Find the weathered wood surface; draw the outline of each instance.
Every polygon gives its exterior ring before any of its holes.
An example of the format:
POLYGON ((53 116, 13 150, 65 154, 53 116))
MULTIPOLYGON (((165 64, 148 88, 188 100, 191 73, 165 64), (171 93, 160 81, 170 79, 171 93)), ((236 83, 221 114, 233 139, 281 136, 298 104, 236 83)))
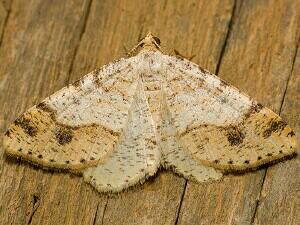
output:
MULTIPOLYGON (((197 55, 191 60, 217 73, 223 78, 282 115, 300 135, 299 117, 300 101, 300 50, 298 50, 300 33, 300 2, 292 0, 237 1, 231 0, 195 1, 150 1, 70 0, 66 1, 54 0, 1 0, 0 5, 0 105, 0 129, 2 134, 10 122, 29 107, 55 91, 86 73, 108 62, 123 56, 127 49, 134 46, 140 37, 150 30, 161 38, 165 51, 170 52, 174 48, 185 56, 197 55)), ((208 184, 196 184, 185 180, 169 172, 160 172, 157 177, 143 185, 118 195, 100 195, 79 177, 73 175, 42 170, 25 163, 5 158, 1 146, 0 171, 0 224, 243 224, 299 224, 300 200, 300 169, 299 160, 295 159, 278 164, 267 169, 238 176, 231 175, 219 182, 208 184)))

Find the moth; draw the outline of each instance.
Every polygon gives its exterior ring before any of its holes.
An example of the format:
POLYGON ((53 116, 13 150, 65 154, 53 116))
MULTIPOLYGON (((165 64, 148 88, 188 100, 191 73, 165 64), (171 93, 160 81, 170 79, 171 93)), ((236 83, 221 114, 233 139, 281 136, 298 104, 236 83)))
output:
POLYGON ((86 75, 79 80, 56 92, 24 113, 10 126, 5 134, 4 141, 5 150, 8 155, 15 156, 47 168, 54 168, 82 174, 85 180, 101 192, 118 192, 138 183, 142 183, 149 177, 154 175, 160 167, 170 169, 188 179, 200 182, 220 179, 225 172, 242 172, 295 154, 296 138, 291 128, 276 114, 226 82, 195 64, 185 59, 167 55, 161 52, 159 39, 149 33, 131 52, 133 56, 116 61, 86 75))

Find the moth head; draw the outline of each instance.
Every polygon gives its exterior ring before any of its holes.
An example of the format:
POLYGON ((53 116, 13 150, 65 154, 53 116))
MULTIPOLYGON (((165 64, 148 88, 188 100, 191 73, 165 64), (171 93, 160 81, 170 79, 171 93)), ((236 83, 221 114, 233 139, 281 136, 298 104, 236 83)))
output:
POLYGON ((144 47, 148 45, 149 46, 153 46, 153 44, 156 48, 160 49, 160 44, 161 42, 159 38, 151 34, 153 33, 149 32, 144 39, 142 39, 141 43, 141 47, 144 47))
POLYGON ((135 55, 138 51, 136 51, 140 48, 142 48, 142 50, 158 50, 160 51, 161 49, 160 44, 161 42, 159 38, 151 34, 153 33, 149 32, 142 40, 140 40, 138 44, 129 52, 126 54, 129 56, 135 55))

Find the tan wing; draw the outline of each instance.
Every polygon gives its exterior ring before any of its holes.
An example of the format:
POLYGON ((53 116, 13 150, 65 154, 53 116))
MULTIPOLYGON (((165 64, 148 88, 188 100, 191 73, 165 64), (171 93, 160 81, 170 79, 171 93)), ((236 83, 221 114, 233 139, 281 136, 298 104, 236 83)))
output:
POLYGON ((198 162, 191 156, 190 152, 184 150, 184 149, 181 145, 176 138, 176 129, 172 125, 172 121, 170 113, 166 104, 162 104, 161 110, 162 120, 161 129, 161 139, 162 161, 162 165, 167 169, 171 169, 175 172, 181 175, 187 179, 191 179, 196 181, 201 182, 212 180, 217 180, 222 177, 222 173, 216 170, 212 167, 206 166, 198 162))
POLYGON ((9 128, 4 137, 4 144, 7 154, 16 156, 20 156, 25 159, 45 166, 66 169, 79 169, 94 165, 105 159, 112 151, 126 123, 129 109, 134 95, 137 84, 137 78, 132 70, 132 59, 122 59, 119 62, 107 65, 100 70, 92 72, 81 79, 55 93, 46 99, 41 103, 31 108, 17 119, 9 128))
POLYGON ((214 75, 201 69, 196 65, 186 60, 176 59, 175 57, 165 56, 165 80, 166 104, 171 114, 172 124, 176 129, 176 137, 178 141, 183 147, 184 150, 190 152, 197 161, 202 164, 225 170, 242 170, 256 167, 263 164, 295 153, 296 139, 292 130, 280 117, 269 109, 263 107, 237 89, 227 84, 214 75))
POLYGON ((112 156, 104 162, 97 165, 97 167, 93 167, 86 169, 83 173, 85 180, 93 185, 99 192, 117 192, 135 184, 144 182, 147 177, 154 175, 160 164, 160 160, 161 154, 159 149, 157 146, 156 133, 154 124, 143 88, 142 82, 138 82, 140 83, 130 109, 127 124, 112 156))

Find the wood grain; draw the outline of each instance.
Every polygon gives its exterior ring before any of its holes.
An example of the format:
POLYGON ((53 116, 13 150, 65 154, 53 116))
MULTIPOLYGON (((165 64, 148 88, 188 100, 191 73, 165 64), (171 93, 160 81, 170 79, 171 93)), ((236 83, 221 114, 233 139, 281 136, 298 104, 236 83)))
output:
POLYGON ((4 34, 4 29, 7 19, 9 12, 8 14, 9 8, 8 3, 4 4, 4 2, 0 2, 0 43, 2 42, 3 32, 4 34))
MULTIPOLYGON (((299 97, 299 54, 294 64, 299 38, 299 2, 294 0, 238 1, 231 0, 195 1, 161 1, 117 0, 111 1, 83 0, 55 1, 45 0, 14 0, 10 7, 10 1, 4 0, 2 9, 0 3, 0 27, 4 32, 0 50, 0 104, 0 129, 3 133, 7 126, 17 115, 68 83, 75 80, 90 71, 124 55, 144 35, 149 31, 160 37, 165 52, 172 53, 174 48, 187 57, 197 55, 191 60, 214 72, 219 72, 220 76, 278 112, 282 109, 282 114, 299 133, 299 104, 294 100, 299 97)), ((295 160, 282 163, 269 169, 264 180, 265 170, 238 176, 229 175, 222 181, 209 184, 195 184, 169 172, 162 172, 145 184, 118 195, 100 195, 79 177, 71 174, 46 171, 28 164, 1 156, 0 161, 0 224, 157 224, 252 224, 280 224, 286 216, 291 224, 296 224, 299 205, 295 196, 299 196, 299 162, 295 160), (276 203, 277 195, 281 201, 276 203)))
MULTIPOLYGON (((145 1, 136 8, 136 4, 129 0, 126 5, 120 4, 121 10, 114 8, 115 3, 107 2, 93 2, 90 15, 75 62, 71 80, 77 79, 79 75, 87 72, 99 65, 99 66, 121 56, 124 52, 124 47, 128 49, 136 44, 139 38, 146 34, 150 30, 155 34, 161 38, 163 47, 165 47, 165 51, 171 51, 170 46, 175 46, 179 51, 183 51, 187 54, 197 54, 195 59, 201 62, 214 71, 217 65, 216 60, 221 53, 221 47, 225 39, 233 5, 233 1, 227 1, 224 7, 220 7, 223 1, 213 1, 209 4, 196 4, 195 2, 185 3, 179 0, 175 5, 167 1, 164 6, 157 1, 153 2, 145 1), (189 37, 192 39, 185 42, 184 32, 194 29, 194 23, 203 28, 199 30, 197 36, 189 37), (101 23, 108 13, 111 19, 107 21, 108 24, 101 23), (132 27, 132 23, 142 21, 142 26, 132 27), (210 18, 204 21, 198 21, 201 16, 210 18), (176 15, 176 20, 169 20, 171 14, 176 15), (153 18, 159 18, 159 22, 152 22, 153 18), (218 47, 207 48, 203 47, 207 45, 218 47), (187 26, 187 21, 191 18, 190 26, 187 26), (188 52, 184 51, 187 47, 192 49, 188 52), (111 9, 100 13, 104 9, 111 9), (135 15, 135 11, 141 12, 135 15), (116 30, 111 30, 112 26, 116 30), (206 50, 196 50, 202 48, 206 50), (99 29, 95 30, 96 25, 99 29), (118 21, 117 18, 123 18, 118 21), (169 31, 167 34, 165 30, 169 31)), ((108 199, 105 213, 104 215, 97 213, 96 224, 119 224, 121 220, 123 224, 174 224, 176 220, 181 198, 185 183, 184 179, 178 177, 170 173, 163 173, 151 184, 151 188, 141 187, 137 190, 121 194, 119 198, 112 197, 108 199)), ((99 201, 100 205, 106 204, 99 201)))
MULTIPOLYGON (((254 224, 289 224, 294 225, 299 224, 300 218, 300 162, 299 153, 297 158, 275 165, 271 168, 268 169, 261 195, 254 224)), ((295 58, 291 76, 288 83, 287 90, 281 112, 283 117, 290 125, 294 127, 299 144, 300 142, 300 116, 299 112, 300 106, 300 56, 299 41, 298 44, 298 51, 295 58)))
MULTIPOLYGON (((219 71, 220 76, 262 103, 279 113, 280 107, 287 83, 289 77, 292 69, 294 57, 296 51, 299 34, 298 30, 299 26, 296 17, 299 16, 298 4, 290 0, 288 5, 286 1, 267 1, 237 1, 231 29, 219 71)), ((251 224, 254 218, 261 189, 264 179, 265 171, 261 170, 240 176, 229 176, 224 179, 221 185, 215 184, 207 186, 188 183, 180 215, 179 224, 251 224)), ((272 176, 266 176, 266 181, 274 179, 289 180, 287 176, 278 178, 279 174, 272 176)), ((293 203, 289 204, 296 204, 297 199, 290 199, 293 203)), ((290 188, 286 185, 285 187, 287 191, 290 188)), ((296 216, 296 211, 291 215, 296 216)), ((285 162, 290 165, 292 162, 285 162)), ((274 203, 277 198, 273 198, 274 203)))
MULTIPOLYGON (((0 101, 2 106, 0 110, 5 123, 1 129, 2 130, 19 114, 27 108, 59 88, 65 85, 73 58, 78 45, 90 1, 67 1, 47 1, 43 0, 37 1, 17 0, 12 3, 10 15, 6 25, 0 52, 1 65, 0 64, 1 92, 0 101)), ((23 163, 17 163, 1 158, 0 167, 2 167, 0 183, 1 188, 0 197, 1 206, 0 211, 0 224, 32 224, 36 223, 47 224, 47 218, 51 217, 50 223, 63 224, 64 216, 70 214, 73 209, 62 209, 64 201, 68 202, 68 198, 78 198, 81 194, 71 194, 81 191, 76 186, 76 180, 68 179, 69 175, 63 176, 73 188, 69 196, 65 195, 58 182, 50 188, 49 181, 60 175, 42 171, 29 166, 23 163), (39 203, 43 202, 44 196, 47 196, 46 204, 50 204, 53 208, 51 213, 40 211, 44 214, 38 214, 39 203), (51 193, 59 191, 64 196, 52 202, 51 193), (56 212, 60 212, 60 217, 52 217, 56 212), (38 216, 34 217, 35 212, 38 216)), ((91 203, 86 208, 91 207, 91 211, 96 210, 91 203)), ((82 204, 85 199, 81 199, 82 204)))

